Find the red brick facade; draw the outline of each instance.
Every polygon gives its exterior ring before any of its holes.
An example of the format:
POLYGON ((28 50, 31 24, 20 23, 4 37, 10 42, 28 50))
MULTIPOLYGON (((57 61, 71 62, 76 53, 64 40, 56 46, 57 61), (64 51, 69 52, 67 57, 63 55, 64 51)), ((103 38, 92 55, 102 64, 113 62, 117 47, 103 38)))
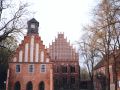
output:
MULTIPOLYGON (((50 61, 49 54, 48 56, 47 50, 43 44, 43 42, 37 33, 32 33, 32 30, 31 33, 27 34, 27 36, 25 36, 23 42, 22 40, 22 44, 20 44, 12 58, 10 63, 9 64, 9 73, 7 90, 53 90, 53 65, 50 61)), ((34 24, 36 22, 33 18, 31 21, 35 21, 34 24)))
POLYGON ((67 37, 65 40, 64 35, 64 33, 59 33, 57 39, 56 37, 55 42, 52 42, 52 45, 50 45, 48 50, 51 58, 51 61, 54 62, 54 66, 53 64, 54 70, 53 69, 54 76, 53 74, 54 78, 54 89, 57 90, 79 90, 79 78, 80 80, 79 76, 80 78, 79 62, 79 57, 78 52, 77 54, 75 50, 70 44, 70 42, 67 42, 67 37))
MULTIPOLYGON (((94 86, 96 90, 105 90, 106 86, 107 86, 106 83, 107 76, 106 73, 106 63, 105 59, 101 60, 94 68, 94 80, 95 84, 94 82, 95 86, 94 86)), ((114 77, 115 79, 114 67, 115 69, 114 64, 114 60, 112 54, 111 55, 109 61, 109 66, 110 80, 110 90, 115 90, 115 82, 114 77)), ((119 60, 120 56, 118 56, 118 58, 116 60, 116 66, 117 74, 117 78, 118 82, 117 80, 118 84, 117 82, 118 85, 117 90, 120 90, 120 70, 119 63, 120 65, 119 61, 120 63, 120 58, 119 60)))
POLYGON ((79 56, 67 40, 68 39, 64 39, 64 34, 61 33, 59 34, 57 39, 55 39, 55 42, 52 42, 52 46, 51 44, 48 49, 45 49, 45 46, 44 46, 40 36, 38 34, 38 28, 39 24, 35 19, 31 19, 33 20, 28 21, 28 30, 27 34, 24 38, 24 39, 17 49, 13 56, 11 60, 11 62, 9 62, 9 72, 7 80, 7 90, 68 90, 66 89, 73 90, 79 90, 79 79, 80 75, 79 66, 79 56))

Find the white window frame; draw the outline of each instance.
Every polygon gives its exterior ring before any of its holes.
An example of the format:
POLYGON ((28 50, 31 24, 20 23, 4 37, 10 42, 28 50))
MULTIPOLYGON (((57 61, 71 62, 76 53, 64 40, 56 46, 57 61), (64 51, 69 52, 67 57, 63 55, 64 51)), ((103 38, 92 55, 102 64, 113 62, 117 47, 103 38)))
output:
POLYGON ((28 67, 28 72, 31 73, 33 73, 34 72, 34 65, 32 64, 31 63, 28 67), (30 68, 31 64, 33 67, 33 71, 31 72, 30 72, 30 68))
POLYGON ((46 64, 41 64, 40 67, 40 71, 41 73, 45 73, 46 71, 46 64), (44 71, 42 71, 43 69, 43 65, 44 67, 44 71))
POLYGON ((21 72, 21 68, 20 64, 17 64, 15 68, 16 73, 20 73, 21 72), (20 70, 18 72, 17 70, 17 66, 19 66, 20 70))

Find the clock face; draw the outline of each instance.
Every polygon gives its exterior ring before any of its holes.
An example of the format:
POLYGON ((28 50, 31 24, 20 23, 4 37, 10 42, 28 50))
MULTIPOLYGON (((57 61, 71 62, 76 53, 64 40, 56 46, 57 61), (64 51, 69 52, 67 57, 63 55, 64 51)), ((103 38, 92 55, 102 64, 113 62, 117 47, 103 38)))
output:
POLYGON ((33 28, 35 28, 35 24, 31 24, 31 28, 35 29, 33 28))

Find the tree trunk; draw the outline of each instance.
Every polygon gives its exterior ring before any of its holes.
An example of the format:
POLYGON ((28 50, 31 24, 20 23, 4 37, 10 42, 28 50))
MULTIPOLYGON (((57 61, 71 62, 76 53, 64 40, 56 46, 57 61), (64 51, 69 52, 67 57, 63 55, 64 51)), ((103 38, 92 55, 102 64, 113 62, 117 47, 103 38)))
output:
POLYGON ((106 63, 106 78, 107 76, 106 83, 107 83, 106 86, 106 90, 110 90, 110 78, 109 65, 109 56, 107 56, 106 63))
POLYGON ((93 77, 92 75, 91 82, 91 90, 94 90, 94 82, 93 77))
POLYGON ((116 63, 117 65, 116 59, 119 58, 114 55, 113 57, 114 57, 113 69, 114 81, 115 86, 115 90, 117 90, 118 85, 117 84, 117 67, 116 63))

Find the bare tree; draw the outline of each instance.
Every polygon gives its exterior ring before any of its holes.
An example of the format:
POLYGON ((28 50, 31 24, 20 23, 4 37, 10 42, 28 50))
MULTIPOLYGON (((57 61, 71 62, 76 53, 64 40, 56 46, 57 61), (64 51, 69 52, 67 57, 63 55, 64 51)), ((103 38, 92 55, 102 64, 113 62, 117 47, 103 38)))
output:
MULTIPOLYGON (((110 76, 109 67, 111 56, 112 54, 114 58, 113 57, 114 65, 114 70, 115 76, 114 74, 115 79, 114 77, 115 86, 115 90, 117 90, 117 73, 116 69, 118 68, 116 68, 117 64, 116 66, 117 59, 120 54, 118 53, 118 49, 120 49, 119 46, 120 48, 120 30, 119 32, 120 26, 119 28, 120 20, 120 13, 119 15, 120 9, 120 1, 118 0, 103 0, 94 11, 95 11, 94 17, 93 24, 92 24, 89 26, 86 27, 90 29, 87 29, 87 30, 90 34, 91 37, 95 39, 96 44, 95 45, 93 48, 101 53, 102 56, 104 57, 106 73, 107 81, 106 79, 107 86, 107 90, 110 90, 110 76)), ((93 42, 94 40, 89 40, 86 42, 93 42)), ((88 52, 87 57, 89 54, 88 52)))
POLYGON ((88 71, 86 67, 81 67, 80 70, 80 80, 83 81, 81 80, 85 81, 83 80, 89 80, 89 76, 88 71))
POLYGON ((96 39, 91 37, 92 36, 87 35, 85 36, 84 34, 84 38, 86 39, 82 39, 79 43, 80 53, 84 60, 84 64, 86 65, 89 75, 89 77, 91 81, 91 90, 94 90, 94 81, 92 80, 94 80, 93 76, 94 78, 94 67, 98 61, 100 57, 100 56, 97 50, 96 45, 96 39))
POLYGON ((30 6, 26 3, 21 3, 19 0, 0 0, 0 89, 3 89, 4 87, 4 82, 6 79, 7 72, 8 66, 8 61, 10 60, 9 57, 11 54, 15 49, 17 45, 17 40, 19 36, 23 35, 23 30, 25 30, 26 26, 25 22, 28 17, 29 19, 30 12, 28 10, 28 6, 30 6), (19 2, 16 3, 16 1, 19 1, 19 2))
MULTIPOLYGON (((20 1, 18 5, 18 3, 14 3, 14 1, 10 0, 0 0, 0 43, 6 39, 7 38, 12 37, 17 38, 15 37, 22 34, 19 34, 24 32, 21 30, 25 29, 25 25, 24 23, 25 17, 26 19, 29 14, 30 14, 28 10, 27 9, 28 5, 27 3, 23 4, 22 4, 20 1)), ((0 46, 2 46, 1 43, 0 46)))
POLYGON ((110 79, 109 70, 109 62, 110 64, 109 60, 112 58, 110 58, 111 56, 111 52, 113 56, 113 63, 114 69, 113 67, 114 76, 115 90, 117 90, 117 69, 116 71, 117 67, 117 61, 116 61, 118 57, 120 54, 118 50, 120 49, 119 47, 120 45, 120 33, 119 29, 120 29, 119 27, 120 23, 120 17, 119 19, 120 15, 119 16, 120 8, 120 1, 118 0, 105 0, 99 5, 101 5, 100 8, 102 13, 98 16, 100 16, 99 19, 101 16, 101 21, 103 22, 101 26, 99 27, 103 30, 101 30, 102 34, 102 38, 106 41, 103 41, 104 46, 105 50, 106 59, 107 67, 106 66, 108 81, 107 79, 108 90, 110 90, 110 82, 109 77, 110 79), (106 38, 103 38, 104 37, 106 38))

